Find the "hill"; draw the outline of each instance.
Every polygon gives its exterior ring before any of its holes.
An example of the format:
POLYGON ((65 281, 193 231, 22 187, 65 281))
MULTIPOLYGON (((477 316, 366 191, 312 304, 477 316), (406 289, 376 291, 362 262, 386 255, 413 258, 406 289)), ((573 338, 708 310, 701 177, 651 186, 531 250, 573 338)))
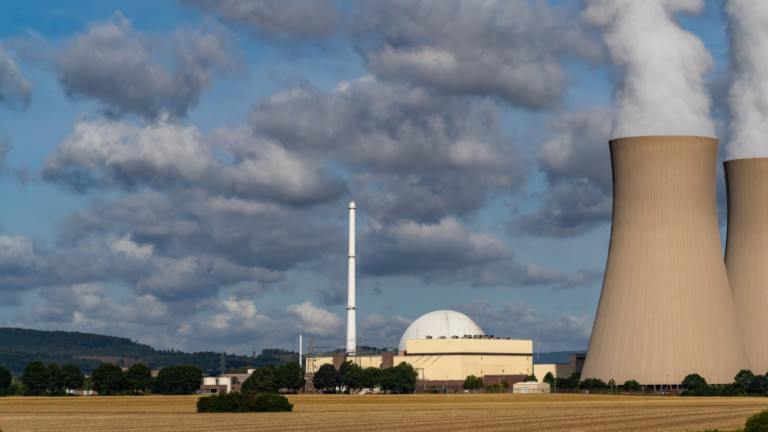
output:
POLYGON ((221 370, 250 366, 261 366, 271 363, 276 365, 290 361, 298 361, 298 353, 276 349, 266 349, 258 356, 242 356, 208 351, 191 353, 172 350, 157 350, 147 345, 125 338, 88 333, 57 331, 45 331, 15 328, 0 328, 0 365, 4 365, 15 375, 20 375, 27 363, 38 360, 44 363, 75 364, 85 373, 89 373, 102 362, 109 362, 124 367, 129 367, 135 363, 143 363, 153 369, 182 364, 192 364, 198 366, 207 374, 218 374, 221 370))

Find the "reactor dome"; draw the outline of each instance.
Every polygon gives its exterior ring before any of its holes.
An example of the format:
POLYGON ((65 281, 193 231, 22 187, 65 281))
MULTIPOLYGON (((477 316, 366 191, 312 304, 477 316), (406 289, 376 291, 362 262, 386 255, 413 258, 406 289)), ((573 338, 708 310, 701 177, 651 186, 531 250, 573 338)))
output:
POLYGON ((406 341, 416 339, 426 339, 428 336, 432 338, 450 338, 454 336, 461 337, 468 335, 486 335, 481 327, 470 318, 463 314, 455 311, 447 310, 438 310, 426 314, 420 317, 409 326, 404 333, 397 348, 403 352, 406 348, 406 341))

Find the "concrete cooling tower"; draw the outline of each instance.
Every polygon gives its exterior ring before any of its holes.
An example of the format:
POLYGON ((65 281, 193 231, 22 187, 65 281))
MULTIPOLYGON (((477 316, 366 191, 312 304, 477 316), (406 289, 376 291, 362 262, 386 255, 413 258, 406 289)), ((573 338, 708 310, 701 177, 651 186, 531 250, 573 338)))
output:
POLYGON ((735 303, 741 331, 751 368, 757 374, 768 372, 768 314, 765 309, 768 305, 768 158, 731 160, 724 163, 728 196, 728 225, 725 260, 729 280, 735 303))
POLYGON ((678 385, 687 374, 698 373, 710 383, 730 383, 739 370, 748 366, 744 345, 739 334, 736 312, 728 283, 721 247, 716 208, 716 161, 718 141, 713 138, 678 136, 648 136, 610 140, 614 192, 612 230, 604 280, 596 317, 581 378, 613 379, 620 384, 632 378, 645 385, 678 385))

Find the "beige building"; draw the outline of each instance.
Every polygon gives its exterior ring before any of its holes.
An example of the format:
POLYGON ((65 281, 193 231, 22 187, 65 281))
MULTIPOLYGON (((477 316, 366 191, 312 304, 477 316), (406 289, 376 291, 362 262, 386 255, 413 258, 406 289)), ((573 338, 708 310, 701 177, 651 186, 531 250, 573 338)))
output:
POLYGON ((428 313, 414 321, 405 331, 400 341, 398 354, 392 352, 381 355, 360 355, 347 357, 343 354, 319 356, 308 356, 306 360, 307 373, 314 373, 324 364, 332 364, 337 368, 347 359, 364 368, 369 367, 387 368, 405 362, 411 365, 419 374, 419 380, 426 382, 455 382, 463 382, 467 376, 492 377, 491 382, 495 383, 503 380, 514 383, 533 373, 532 340, 514 340, 486 335, 476 323, 465 315, 454 311, 441 310, 428 313))
POLYGON ((550 384, 543 382, 521 382, 513 384, 513 394, 535 394, 550 393, 550 384))
POLYGON ((534 364, 534 374, 538 380, 543 380, 548 373, 552 374, 554 378, 567 378, 574 374, 582 374, 586 354, 573 353, 569 355, 569 363, 534 364))
POLYGON ((768 304, 768 159, 762 158, 730 160, 724 163, 728 198, 728 223, 725 262, 742 335, 749 360, 751 370, 757 374, 768 372, 768 314, 765 309, 768 304))
POLYGON ((750 367, 739 331, 736 312, 723 259, 718 225, 715 186, 718 141, 713 138, 682 136, 651 136, 615 139, 610 142, 614 189, 612 231, 603 285, 583 372, 581 378, 613 379, 620 383, 632 378, 645 385, 679 384, 687 374, 698 373, 710 383, 730 383, 738 370, 750 367))

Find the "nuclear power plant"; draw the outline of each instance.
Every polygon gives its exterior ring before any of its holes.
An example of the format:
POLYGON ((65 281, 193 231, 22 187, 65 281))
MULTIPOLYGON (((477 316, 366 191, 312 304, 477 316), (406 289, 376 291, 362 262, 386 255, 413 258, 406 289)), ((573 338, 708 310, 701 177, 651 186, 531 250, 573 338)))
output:
POLYGON ((728 216, 725 261, 738 319, 750 365, 754 372, 761 373, 768 370, 768 318, 766 310, 768 303, 768 158, 731 160, 724 163, 728 201, 728 216))
POLYGON ((666 385, 680 383, 687 374, 698 373, 710 383, 730 383, 737 372, 750 366, 741 335, 735 306, 722 253, 716 206, 716 164, 718 143, 717 139, 686 136, 650 136, 615 139, 609 142, 613 174, 613 216, 609 250, 602 289, 582 377, 622 382, 633 379, 644 385, 666 385))

